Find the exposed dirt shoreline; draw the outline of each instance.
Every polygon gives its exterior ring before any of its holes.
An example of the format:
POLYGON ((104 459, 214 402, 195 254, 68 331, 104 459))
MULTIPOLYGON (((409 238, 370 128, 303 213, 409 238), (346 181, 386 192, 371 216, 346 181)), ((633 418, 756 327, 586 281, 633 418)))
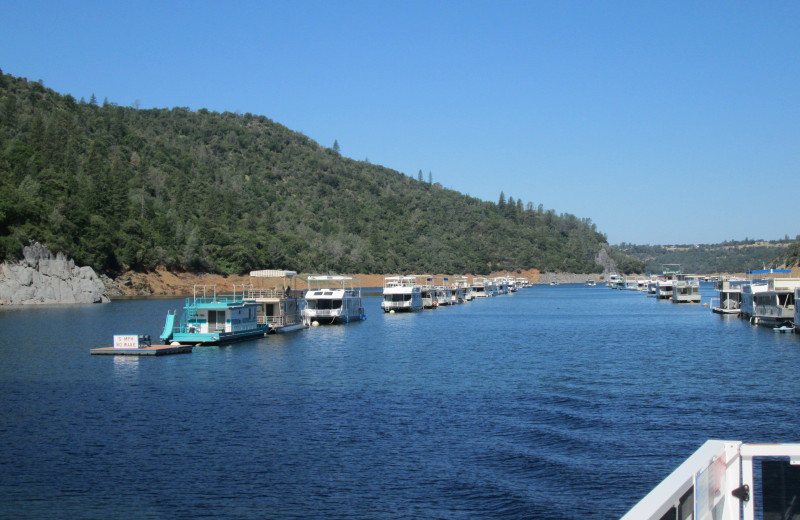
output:
MULTIPOLYGON (((233 285, 252 284, 258 288, 282 287, 285 281, 281 278, 252 278, 238 275, 228 276, 204 273, 171 272, 161 268, 151 272, 126 272, 112 279, 105 276, 101 277, 107 288, 109 296, 113 298, 143 296, 190 296, 195 285, 216 285, 218 291, 224 293, 232 291, 233 285)), ((553 281, 561 283, 582 283, 589 277, 599 282, 603 279, 600 273, 581 274, 569 273, 543 273, 534 269, 515 272, 493 272, 487 277, 506 276, 524 277, 534 283, 549 283, 553 281)), ((383 287, 384 274, 353 274, 355 287, 383 287)), ((306 279, 312 273, 302 273, 288 282, 295 289, 308 289, 306 279)), ((793 268, 790 277, 800 277, 800 268, 793 268)), ((447 276, 451 279, 461 275, 440 275, 433 275, 439 278, 447 276)), ((730 275, 745 277, 743 273, 734 273, 730 275)), ((466 275, 471 279, 472 275, 466 275)))
MULTIPOLYGON (((113 279, 102 277, 111 297, 150 296, 184 296, 191 295, 195 285, 216 285, 219 292, 231 292, 233 285, 252 284, 258 288, 282 287, 284 282, 283 278, 252 278, 238 275, 228 276, 204 273, 172 272, 160 269, 150 272, 126 272, 113 279)), ((381 274, 353 274, 355 287, 382 287, 385 275, 381 274)), ((542 275, 537 269, 510 273, 503 272, 491 273, 490 277, 507 275, 526 278, 535 284, 542 275)), ((300 273, 297 277, 286 281, 295 289, 308 289, 307 278, 311 273, 300 273)), ((577 276, 583 282, 587 275, 558 274, 566 284, 569 279, 577 276)), ((452 280, 455 275, 433 275, 439 277, 447 276, 452 280)), ((595 275, 595 279, 599 279, 599 275, 595 275)))

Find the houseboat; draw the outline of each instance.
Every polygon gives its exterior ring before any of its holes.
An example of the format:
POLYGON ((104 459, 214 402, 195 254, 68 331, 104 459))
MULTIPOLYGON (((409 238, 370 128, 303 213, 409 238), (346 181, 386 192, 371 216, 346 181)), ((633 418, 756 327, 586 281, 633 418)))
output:
POLYGON ((308 276, 309 289, 306 291, 305 298, 306 305, 302 312, 303 319, 308 325, 323 324, 347 323, 366 319, 364 308, 362 304, 361 289, 353 287, 353 278, 346 276, 338 276, 322 275, 322 276, 308 276))
POLYGON ((265 323, 259 323, 258 317, 261 305, 248 294, 248 286, 234 285, 232 295, 217 295, 215 285, 196 285, 193 289, 193 298, 187 298, 180 321, 176 324, 176 312, 168 313, 163 331, 160 338, 164 344, 199 345, 217 345, 266 335, 269 329, 265 323))
POLYGON ((715 283, 715 288, 718 292, 719 296, 718 300, 719 304, 712 307, 712 312, 720 314, 733 314, 737 315, 741 313, 742 299, 742 288, 746 281, 740 278, 732 277, 733 278, 718 280, 715 283))
POLYGON ((454 285, 461 294, 464 301, 471 301, 474 299, 474 295, 472 293, 471 286, 466 276, 461 276, 455 280, 454 285))
POLYGON ((765 326, 774 327, 793 326, 795 315, 795 292, 800 286, 800 279, 794 278, 769 278, 767 282, 767 289, 754 295, 755 307, 753 322, 765 326))
POLYGON ((699 303, 701 300, 699 281, 695 278, 690 279, 678 280, 673 282, 672 293, 672 303, 699 303))
POLYGON ((281 333, 290 332, 307 328, 307 324, 303 322, 302 311, 305 306, 305 291, 290 287, 290 282, 297 279, 297 272, 285 270, 259 270, 250 272, 250 277, 256 281, 249 294, 260 306, 258 321, 267 325, 270 333, 281 333), (267 280, 278 280, 282 280, 282 284, 269 287, 262 287, 267 280))
POLYGON ((450 293, 450 289, 446 286, 439 285, 435 287, 435 295, 437 307, 448 306, 452 304, 450 293))
POLYGON ((767 290, 768 286, 767 282, 763 280, 750 280, 742 285, 740 316, 752 320, 755 315, 755 298, 758 294, 767 290))
POLYGON ((680 264, 665 264, 663 267, 663 273, 659 278, 656 285, 656 297, 659 299, 671 299, 673 295, 673 285, 676 280, 684 280, 682 269, 680 264))
POLYGON ((485 278, 479 277, 474 277, 470 286, 471 292, 474 298, 481 298, 494 296, 492 295, 489 285, 489 283, 485 278))
POLYGON ((381 308, 386 312, 411 312, 421 310, 423 307, 421 292, 421 287, 417 280, 416 276, 411 275, 409 276, 390 276, 384 278, 383 297, 381 304, 381 308))
POLYGON ((448 288, 448 292, 452 305, 464 303, 466 299, 466 289, 456 283, 452 283, 448 288))
POLYGON ((508 294, 510 292, 508 279, 505 277, 494 277, 493 282, 495 287, 498 295, 508 294))
POLYGON ((795 307, 794 324, 794 328, 795 332, 800 332, 800 305, 797 305, 797 302, 800 301, 800 288, 795 289, 795 307))
POLYGON ((634 291, 638 290, 639 284, 639 283, 638 279, 628 278, 626 277, 624 281, 624 289, 634 291))
POLYGON ((438 306, 438 302, 436 288, 434 285, 434 279, 428 275, 424 277, 420 277, 421 285, 421 296, 423 305, 423 309, 436 309, 438 306))
POLYGON ((794 519, 798 517, 798 489, 800 485, 800 444, 793 443, 777 444, 751 444, 735 441, 709 440, 626 513, 621 520, 656 520, 673 519, 720 520, 794 519))

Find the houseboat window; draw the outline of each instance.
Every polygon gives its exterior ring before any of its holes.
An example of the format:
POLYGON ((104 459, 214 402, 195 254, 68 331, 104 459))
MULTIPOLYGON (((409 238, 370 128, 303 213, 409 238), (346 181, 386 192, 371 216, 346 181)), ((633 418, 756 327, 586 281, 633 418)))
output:
POLYGON ((335 309, 340 309, 342 306, 342 300, 324 299, 318 300, 308 300, 308 309, 328 310, 335 309))
POLYGON ((792 465, 788 460, 761 460, 761 497, 763 518, 796 518, 800 496, 800 465, 792 465))

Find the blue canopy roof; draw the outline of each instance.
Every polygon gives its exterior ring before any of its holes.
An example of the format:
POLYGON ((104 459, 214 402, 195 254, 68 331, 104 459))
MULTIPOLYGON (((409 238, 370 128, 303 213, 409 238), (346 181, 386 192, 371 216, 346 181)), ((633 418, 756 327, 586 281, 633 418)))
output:
POLYGON ((745 274, 751 275, 752 274, 784 274, 791 273, 791 270, 783 269, 766 269, 762 270, 757 270, 749 271, 745 274))

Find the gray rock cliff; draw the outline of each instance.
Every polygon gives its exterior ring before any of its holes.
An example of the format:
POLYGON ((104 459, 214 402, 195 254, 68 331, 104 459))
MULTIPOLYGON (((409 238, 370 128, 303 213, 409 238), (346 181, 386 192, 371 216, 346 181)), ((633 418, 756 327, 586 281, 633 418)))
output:
POLYGON ((17 262, 6 262, 0 265, 0 304, 24 305, 31 304, 80 303, 105 303, 110 302, 105 286, 91 267, 76 267, 73 261, 59 252, 54 257, 48 248, 37 242, 23 248, 23 259, 17 262))
POLYGON ((603 244, 595 259, 595 262, 603 267, 603 275, 606 279, 612 274, 620 274, 615 261, 609 256, 610 246, 607 244, 603 244))

